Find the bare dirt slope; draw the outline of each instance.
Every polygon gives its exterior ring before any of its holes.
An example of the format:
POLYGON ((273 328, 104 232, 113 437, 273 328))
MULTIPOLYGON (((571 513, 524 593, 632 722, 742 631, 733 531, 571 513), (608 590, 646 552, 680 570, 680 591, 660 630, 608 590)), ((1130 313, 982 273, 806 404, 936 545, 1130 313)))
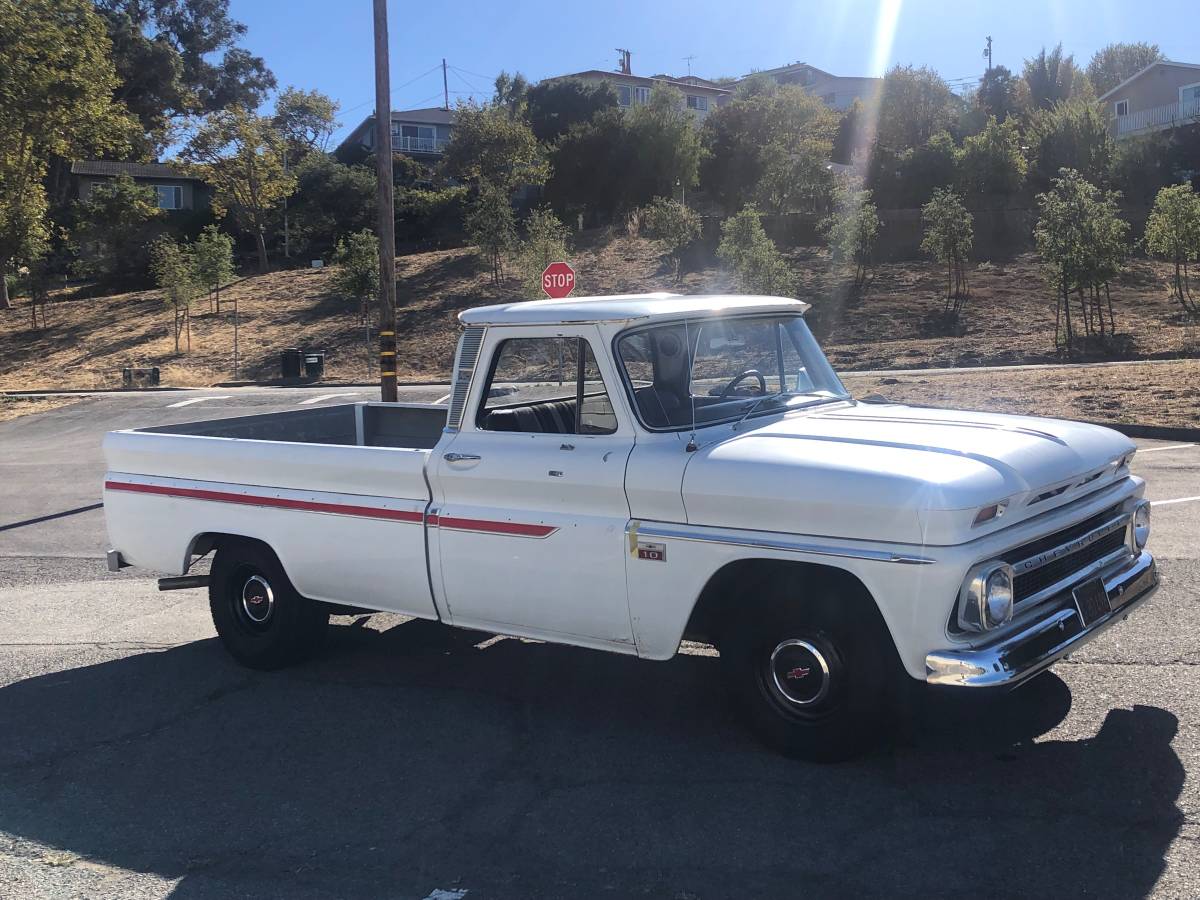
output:
MULTIPOLYGON (((799 282, 798 294, 813 304, 811 319, 835 365, 842 369, 933 367, 1056 361, 1053 307, 1031 256, 971 271, 972 299, 960 324, 949 323, 942 314, 942 273, 930 263, 916 262, 880 265, 868 289, 857 297, 847 292, 845 275, 831 264, 824 251, 801 249, 792 255, 799 282)), ((166 384, 199 386, 232 379, 232 306, 226 301, 219 315, 201 300, 191 319, 191 350, 175 354, 170 313, 156 290, 85 299, 60 291, 49 306, 47 329, 32 329, 26 305, 0 315, 0 390, 117 387, 124 366, 159 366, 166 384)), ((326 380, 371 380, 376 372, 354 304, 332 293, 329 270, 295 270, 244 279, 225 290, 226 299, 239 299, 242 378, 265 380, 279 376, 279 352, 288 347, 328 350, 326 380)), ((457 312, 471 306, 520 299, 519 281, 511 274, 500 287, 493 286, 472 251, 461 248, 400 257, 399 372, 406 379, 445 377, 452 360, 457 312)), ((1104 347, 1094 346, 1081 359, 1133 359, 1189 355, 1196 351, 1196 336, 1167 295, 1167 270, 1159 264, 1136 260, 1114 290, 1118 335, 1104 347)), ((674 290, 684 292, 733 290, 731 278, 711 263, 692 268, 677 286, 650 241, 592 233, 583 236, 571 258, 579 274, 578 294, 674 290)))

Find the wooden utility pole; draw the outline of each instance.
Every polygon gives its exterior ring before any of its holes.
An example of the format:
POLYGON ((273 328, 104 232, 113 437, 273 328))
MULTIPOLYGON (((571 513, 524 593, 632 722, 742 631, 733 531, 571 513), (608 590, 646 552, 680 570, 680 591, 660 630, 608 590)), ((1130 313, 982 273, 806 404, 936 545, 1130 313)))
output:
POLYGON ((380 270, 379 302, 380 306, 380 375, 381 399, 385 402, 397 402, 396 355, 396 295, 394 201, 390 117, 390 82, 387 13, 386 0, 373 0, 374 19, 376 108, 375 137, 378 189, 377 197, 380 270))
POLYGON ((448 86, 447 71, 447 66, 445 58, 443 58, 442 63, 443 82, 444 92, 444 109, 449 110, 448 86))

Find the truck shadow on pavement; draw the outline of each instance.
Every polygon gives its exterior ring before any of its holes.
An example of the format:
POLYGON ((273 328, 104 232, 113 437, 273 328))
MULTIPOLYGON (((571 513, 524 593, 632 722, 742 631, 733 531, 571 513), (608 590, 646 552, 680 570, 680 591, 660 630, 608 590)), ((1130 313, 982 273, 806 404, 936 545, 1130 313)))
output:
POLYGON ((425 896, 435 889, 470 889, 469 897, 648 895, 673 897, 774 896, 1143 896, 1151 892, 1184 819, 1176 806, 1185 772, 1171 745, 1178 723, 1174 715, 1152 706, 1112 710, 1093 739, 1031 742, 1065 717, 1071 702, 1069 688, 1053 674, 984 707, 935 699, 926 703, 909 741, 854 763, 822 767, 787 761, 762 748, 740 728, 723 695, 716 658, 684 655, 665 665, 517 640, 456 633, 415 620, 387 630, 339 625, 321 659, 289 671, 263 674, 239 669, 213 639, 36 677, 0 688, 0 830, 106 864, 180 879, 175 896, 425 896))

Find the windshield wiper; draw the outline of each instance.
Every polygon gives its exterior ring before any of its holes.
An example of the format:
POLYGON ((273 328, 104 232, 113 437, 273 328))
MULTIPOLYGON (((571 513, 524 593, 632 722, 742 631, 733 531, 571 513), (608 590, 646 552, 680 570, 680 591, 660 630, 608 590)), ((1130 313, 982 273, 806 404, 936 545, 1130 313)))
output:
MULTIPOLYGON (((737 430, 744 421, 759 408, 763 401, 770 399, 778 400, 782 398, 785 392, 779 392, 760 397, 755 403, 751 405, 738 421, 733 426, 733 430, 737 430)), ((798 408, 803 408, 831 402, 839 402, 845 399, 831 396, 824 396, 809 394, 795 394, 796 397, 807 396, 811 398, 807 403, 798 404, 798 408)), ((791 409, 792 403, 788 402, 783 405, 791 409)))
POLYGON ((772 394, 765 394, 757 399, 746 411, 738 421, 733 426, 732 430, 736 431, 745 420, 765 401, 769 399, 779 400, 783 396, 783 392, 779 392, 772 394))

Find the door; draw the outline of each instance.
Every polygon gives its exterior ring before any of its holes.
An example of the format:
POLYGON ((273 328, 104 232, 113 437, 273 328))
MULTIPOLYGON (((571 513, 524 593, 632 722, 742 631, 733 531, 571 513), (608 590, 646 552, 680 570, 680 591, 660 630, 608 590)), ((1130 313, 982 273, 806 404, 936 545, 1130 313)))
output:
POLYGON ((634 442, 631 423, 620 420, 609 397, 614 373, 600 370, 593 347, 599 331, 593 325, 570 329, 522 329, 522 337, 506 338, 494 328, 481 351, 478 372, 489 374, 475 390, 460 432, 439 446, 434 482, 435 512, 431 542, 436 538, 442 595, 450 620, 457 625, 544 636, 550 639, 634 652, 625 585, 624 534, 629 514, 624 488, 625 466, 634 442))

